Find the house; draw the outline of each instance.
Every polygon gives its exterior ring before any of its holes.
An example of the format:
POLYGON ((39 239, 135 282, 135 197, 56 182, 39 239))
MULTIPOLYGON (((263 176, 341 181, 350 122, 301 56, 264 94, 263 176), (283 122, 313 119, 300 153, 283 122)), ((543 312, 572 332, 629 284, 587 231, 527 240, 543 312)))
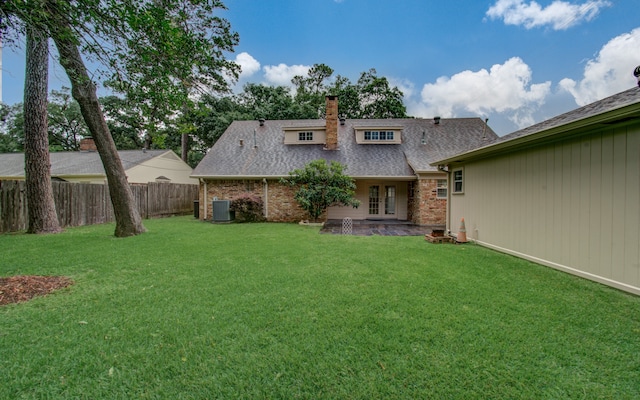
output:
POLYGON ((447 228, 458 236, 463 217, 466 237, 485 246, 640 295, 640 88, 636 87, 508 135, 489 145, 435 161, 432 165, 448 171, 451 190, 449 195, 447 228))
MULTIPOLYGON (((197 180, 190 178, 193 169, 171 150, 120 150, 118 153, 125 171, 129 183, 167 182, 185 184, 197 184, 197 180)), ((93 140, 85 138, 81 140, 80 151, 74 152, 50 152, 51 174, 52 179, 74 182, 105 184, 107 180, 103 166, 93 140)), ((0 180, 24 180, 24 153, 2 153, 0 157, 0 180)))
POLYGON ((263 198, 265 208, 264 213, 268 221, 300 221, 308 217, 294 200, 292 188, 280 183, 280 179, 316 159, 339 162, 346 166, 345 173, 356 180, 356 197, 362 202, 358 208, 336 206, 328 208, 325 219, 338 219, 350 217, 354 220, 377 219, 390 219, 408 221, 421 225, 445 225, 447 175, 429 163, 435 160, 494 141, 498 137, 480 118, 432 119, 339 119, 337 96, 326 96, 326 119, 320 120, 234 121, 195 169, 191 176, 200 180, 200 219, 212 219, 212 200, 230 200, 247 193, 263 198))

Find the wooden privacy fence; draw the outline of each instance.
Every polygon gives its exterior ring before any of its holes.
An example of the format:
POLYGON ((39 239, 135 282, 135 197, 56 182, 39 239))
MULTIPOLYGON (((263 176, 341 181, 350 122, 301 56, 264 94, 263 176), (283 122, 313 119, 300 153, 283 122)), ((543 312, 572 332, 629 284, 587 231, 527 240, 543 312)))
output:
MULTIPOLYGON (((83 183, 54 182, 52 184, 58 219, 62 227, 98 224, 113 221, 114 215, 107 185, 83 183)), ((150 183, 146 184, 132 184, 131 189, 141 217, 146 219, 171 215, 189 214, 193 212, 194 200, 198 200, 198 185, 163 183, 150 183)), ((24 181, 0 181, 0 233, 19 231, 27 229, 28 213, 24 181)))

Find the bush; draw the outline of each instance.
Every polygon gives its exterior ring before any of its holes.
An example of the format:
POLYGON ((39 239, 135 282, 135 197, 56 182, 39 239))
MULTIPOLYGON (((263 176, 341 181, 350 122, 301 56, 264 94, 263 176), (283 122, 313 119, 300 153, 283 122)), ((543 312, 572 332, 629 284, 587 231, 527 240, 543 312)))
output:
POLYGON ((309 215, 312 221, 316 221, 328 207, 339 205, 357 208, 360 203, 355 197, 356 182, 344 173, 346 166, 333 160, 328 164, 323 158, 308 163, 303 169, 297 169, 289 173, 289 177, 280 181, 285 184, 297 187, 294 198, 309 215))
POLYGON ((263 200, 259 197, 250 194, 246 194, 232 200, 230 206, 230 211, 235 212, 235 219, 239 222, 260 222, 265 220, 263 212, 263 200))

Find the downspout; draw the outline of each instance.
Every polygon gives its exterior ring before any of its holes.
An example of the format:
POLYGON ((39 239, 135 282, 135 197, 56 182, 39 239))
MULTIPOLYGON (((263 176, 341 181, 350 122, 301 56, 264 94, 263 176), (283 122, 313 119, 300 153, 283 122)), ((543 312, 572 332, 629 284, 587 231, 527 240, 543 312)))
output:
POLYGON ((204 179, 202 179, 202 180, 204 184, 203 203, 203 220, 207 221, 207 198, 208 188, 207 181, 204 179))
POLYGON ((447 173, 447 193, 446 216, 446 225, 445 229, 450 236, 450 223, 451 215, 450 211, 451 203, 451 193, 452 189, 451 182, 451 174, 447 167, 449 166, 442 165, 438 165, 438 170, 447 173))
POLYGON ((264 195, 264 213, 265 219, 269 220, 268 219, 268 191, 269 187, 268 186, 268 182, 266 178, 263 178, 263 182, 264 190, 263 189, 264 195))

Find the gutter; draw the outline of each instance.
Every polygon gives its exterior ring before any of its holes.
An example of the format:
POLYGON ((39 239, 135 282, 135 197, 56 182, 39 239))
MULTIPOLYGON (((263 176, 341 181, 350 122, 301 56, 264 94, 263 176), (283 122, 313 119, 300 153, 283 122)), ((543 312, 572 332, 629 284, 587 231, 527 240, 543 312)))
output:
MULTIPOLYGON (((211 176, 209 175, 190 175, 190 178, 200 179, 221 180, 254 180, 273 179, 288 178, 290 175, 267 175, 269 176, 261 175, 257 176, 223 175, 222 176, 216 175, 211 176)), ((400 176, 353 176, 347 174, 350 178, 358 180, 393 180, 408 181, 416 179, 416 175, 400 176)), ((426 173, 437 173, 437 171, 430 171, 426 173)))
POLYGON ((447 200, 445 211, 446 209, 445 224, 445 228, 447 231, 447 233, 450 237, 451 227, 451 211, 450 213, 451 205, 451 191, 452 193, 451 171, 443 165, 438 165, 438 170, 442 172, 446 173, 447 179, 447 197, 446 202, 447 200))
POLYGON ((608 127, 617 123, 624 123, 630 120, 640 120, 640 103, 635 103, 614 110, 568 123, 556 126, 509 140, 492 144, 447 158, 430 163, 431 166, 446 165, 456 162, 464 162, 488 157, 502 152, 520 150, 546 142, 552 142, 557 140, 580 136, 601 128, 608 127))

